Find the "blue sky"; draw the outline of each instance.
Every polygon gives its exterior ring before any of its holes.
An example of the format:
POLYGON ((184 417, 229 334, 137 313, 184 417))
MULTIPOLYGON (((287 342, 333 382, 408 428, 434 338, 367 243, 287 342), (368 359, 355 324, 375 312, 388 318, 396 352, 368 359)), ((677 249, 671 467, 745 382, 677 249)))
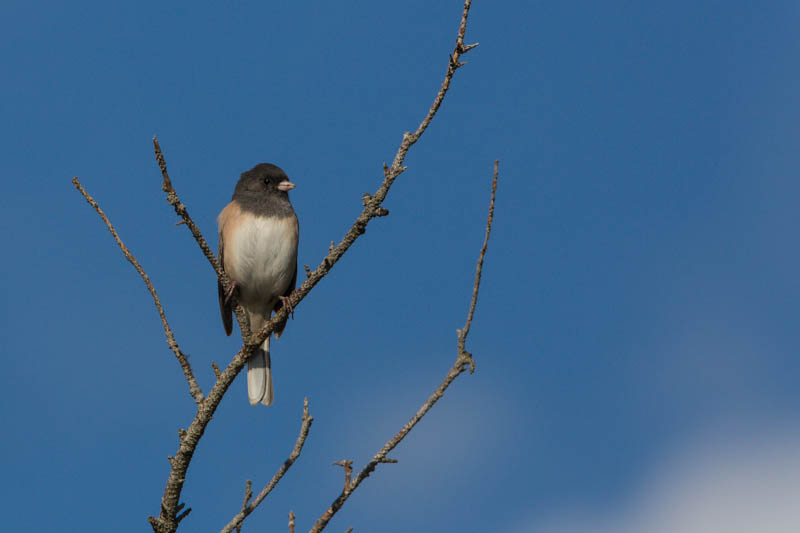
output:
MULTIPOLYGON (((330 531, 511 531, 515 532, 638 531, 785 531, 800 518, 780 497, 800 488, 797 329, 800 136, 799 9, 795 2, 476 2, 465 41, 482 43, 468 55, 437 118, 416 147, 386 203, 391 215, 376 221, 333 271, 302 303, 283 337, 272 344, 277 404, 269 409, 248 406, 243 379, 237 379, 198 449, 182 496, 192 510, 186 530, 219 530, 239 509, 246 478, 261 488, 287 456, 299 429, 302 400, 308 395, 315 422, 302 457, 244 529, 282 529, 291 509, 305 531, 339 493, 344 476, 331 462, 348 458, 361 466, 404 424, 445 374, 455 357, 455 329, 463 325, 487 204, 492 161, 502 162, 495 228, 470 343, 478 371, 463 377, 393 455, 400 464, 380 466, 334 519, 330 531), (758 519, 767 504, 770 521, 758 519)), ((179 427, 188 426, 194 407, 143 284, 69 181, 76 174, 104 208, 159 290, 171 324, 204 389, 212 384, 211 360, 225 364, 239 345, 219 324, 214 274, 163 198, 150 138, 160 139, 174 184, 206 236, 215 243, 215 220, 241 172, 264 160, 282 166, 298 186, 291 196, 301 224, 299 262, 315 267, 360 211, 362 194, 376 189, 404 131, 414 129, 432 102, 454 42, 462 3, 448 2, 307 2, 297 8, 275 2, 201 3, 5 2, 0 12, 0 162, 4 177, 0 219, 7 241, 0 271, 4 291, 0 423, 7 529, 142 531, 158 507, 179 427)))

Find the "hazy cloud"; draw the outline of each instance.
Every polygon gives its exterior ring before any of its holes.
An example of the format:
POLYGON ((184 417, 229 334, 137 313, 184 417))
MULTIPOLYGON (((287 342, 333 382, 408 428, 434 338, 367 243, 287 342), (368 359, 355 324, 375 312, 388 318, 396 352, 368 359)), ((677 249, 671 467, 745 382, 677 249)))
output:
POLYGON ((800 521, 800 432, 774 431, 728 432, 705 438, 658 465, 641 482, 640 488, 633 498, 603 512, 567 509, 543 519, 534 518, 522 521, 514 530, 521 532, 544 533, 736 533, 793 533, 798 531, 800 521))

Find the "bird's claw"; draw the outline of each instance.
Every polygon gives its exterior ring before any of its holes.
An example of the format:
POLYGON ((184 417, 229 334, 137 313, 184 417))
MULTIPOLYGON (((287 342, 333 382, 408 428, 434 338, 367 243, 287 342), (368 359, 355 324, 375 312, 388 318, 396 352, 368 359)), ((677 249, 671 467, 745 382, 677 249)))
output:
POLYGON ((228 305, 234 293, 238 286, 238 285, 235 281, 231 281, 230 285, 226 292, 225 293, 224 301, 225 305, 228 305))
POLYGON ((294 314, 293 316, 294 309, 291 303, 290 298, 291 297, 284 296, 280 296, 279 298, 282 303, 283 307, 287 308, 290 315, 293 320, 294 316, 294 314))

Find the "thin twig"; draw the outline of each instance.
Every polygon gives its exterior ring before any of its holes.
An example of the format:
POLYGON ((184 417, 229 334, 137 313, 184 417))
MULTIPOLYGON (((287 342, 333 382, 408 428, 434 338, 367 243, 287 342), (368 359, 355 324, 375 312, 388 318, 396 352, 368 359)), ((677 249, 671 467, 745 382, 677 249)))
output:
MULTIPOLYGON (((296 308, 312 288, 325 276, 352 245, 366 230, 367 226, 372 219, 388 215, 388 210, 381 206, 397 177, 407 169, 403 164, 409 150, 421 137, 436 114, 442 103, 457 69, 464 65, 459 59, 479 44, 464 45, 464 39, 471 0, 465 0, 456 42, 453 52, 450 56, 444 80, 428 112, 414 132, 404 134, 393 161, 391 167, 383 166, 384 180, 373 195, 366 194, 362 196, 363 210, 354 223, 337 245, 332 242, 328 253, 314 271, 307 275, 306 281, 289 296, 290 308, 296 308)), ((254 332, 254 342, 260 342, 273 330, 275 326, 287 317, 287 306, 283 306, 262 328, 260 332, 254 332)))
POLYGON ((117 232, 107 216, 95 201, 82 186, 77 177, 73 177, 72 183, 103 220, 125 257, 134 267, 145 283, 151 295, 162 323, 168 346, 178 360, 188 384, 190 393, 195 402, 199 405, 204 399, 203 393, 199 386, 186 356, 181 350, 167 321, 164 310, 157 293, 148 276, 138 261, 121 240, 117 232))
MULTIPOLYGON (((190 216, 187 207, 181 202, 168 174, 166 161, 157 138, 152 138, 156 159, 162 175, 162 189, 167 195, 168 202, 182 219, 175 225, 185 224, 189 229, 195 240, 217 275, 225 290, 229 289, 231 281, 222 268, 218 260, 206 241, 199 228, 190 216)), ((250 336, 249 324, 241 307, 237 302, 233 310, 245 338, 250 336)))
MULTIPOLYGON (((245 495, 240 513, 244 513, 251 498, 253 494, 252 489, 252 484, 251 480, 247 480, 246 483, 245 495)), ((242 528, 243 522, 239 522, 239 523, 236 527, 236 532, 240 533, 242 528)))
POLYGON ((192 510, 192 508, 187 508, 184 512, 178 515, 177 516, 175 521, 180 522, 189 515, 192 510))
POLYGON ((466 339, 474 314, 480 282, 482 268, 491 231, 498 175, 498 162, 495 161, 491 196, 487 221, 485 239, 479 255, 471 302, 466 325, 462 330, 458 330, 457 356, 455 361, 442 382, 415 414, 392 439, 387 442, 383 447, 345 488, 312 527, 309 533, 318 533, 322 531, 351 495, 366 478, 374 471, 378 464, 388 462, 397 462, 387 458, 388 454, 402 441, 413 428, 430 410, 443 395, 452 382, 468 368, 474 371, 474 365, 471 354, 464 349, 466 339))
POLYGON ((475 367, 471 355, 465 349, 466 339, 469 333, 477 302, 481 278, 484 259, 487 249, 490 236, 494 213, 494 208, 498 176, 498 171, 499 161, 495 159, 491 192, 491 196, 485 236, 484 242, 480 252, 476 268, 473 290, 469 309, 465 325, 461 330, 457 330, 458 336, 458 352, 470 366, 470 373, 474 372, 475 367))
POLYGON ((304 401, 301 428, 297 440, 288 458, 281 466, 272 478, 251 503, 243 505, 241 511, 231 519, 231 521, 222 529, 222 533, 230 533, 235 528, 240 528, 245 518, 251 514, 263 501, 274 488, 300 455, 314 418, 309 414, 307 397, 304 401))
POLYGON ((218 276, 222 277, 222 269, 215 255, 210 248, 198 227, 189 215, 188 210, 184 204, 180 201, 176 192, 173 187, 167 171, 167 165, 160 146, 156 137, 153 137, 153 142, 156 159, 162 174, 163 181, 162 185, 162 189, 167 195, 167 200, 190 230, 202 251, 214 269, 218 276))
POLYGON ((350 485, 351 481, 351 477, 353 470, 352 466, 353 460, 340 460, 342 461, 337 461, 332 464, 343 467, 345 474, 345 478, 344 487, 345 491, 350 485))
MULTIPOLYGON (((158 519, 150 520, 156 533, 173 533, 177 528, 176 509, 185 481, 186 473, 198 443, 228 388, 244 367, 248 358, 263 340, 272 333, 276 326, 288 318, 288 309, 295 309, 307 295, 330 271, 334 265, 363 233, 371 220, 386 213, 380 208, 395 180, 406 168, 403 163, 410 148, 419 140, 440 107, 454 74, 463 64, 458 59, 477 45, 464 45, 463 41, 471 0, 466 0, 454 52, 450 57, 444 80, 428 112, 414 133, 405 133, 390 168, 385 172, 383 181, 339 243, 323 258, 319 266, 311 273, 303 284, 289 295, 288 302, 267 321, 260 331, 244 336, 246 342, 225 369, 212 387, 187 430, 187 435, 176 452, 161 502, 161 510, 158 519)), ((158 161, 164 177, 164 188, 168 193, 168 199, 180 216, 185 219, 193 234, 199 231, 189 217, 184 205, 179 202, 166 172, 166 165, 158 144, 154 141, 158 161)), ((201 235, 194 237, 227 290, 229 282, 201 235)), ((248 331, 247 322, 239 305, 235 307, 236 315, 243 332, 248 331)))
POLYGON ((290 510, 288 515, 289 517, 288 528, 289 526, 289 533, 295 533, 295 514, 290 510))

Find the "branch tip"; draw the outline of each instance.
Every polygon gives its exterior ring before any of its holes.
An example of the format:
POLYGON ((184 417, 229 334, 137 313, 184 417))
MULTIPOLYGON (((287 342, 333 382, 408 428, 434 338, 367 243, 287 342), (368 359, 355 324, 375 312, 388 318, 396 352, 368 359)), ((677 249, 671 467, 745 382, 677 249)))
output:
MULTIPOLYGON (((476 45, 464 45, 464 39, 471 0, 465 0, 456 43, 442 84, 428 112, 414 133, 405 132, 391 167, 384 163, 384 181, 372 197, 371 206, 379 207, 384 200, 395 179, 407 168, 403 165, 407 152, 420 138, 436 114, 447 92, 456 69, 463 65, 457 60, 464 53, 476 45)), ((311 528, 310 533, 318 533, 322 531, 364 479, 366 479, 379 463, 384 462, 386 455, 396 447, 442 396, 449 386, 465 369, 461 366, 463 345, 459 343, 459 355, 443 381, 413 417, 403 427, 350 482, 346 482, 343 490, 311 528)), ((331 267, 330 256, 334 264, 364 230, 367 223, 377 215, 377 211, 366 206, 364 210, 337 247, 336 254, 331 253, 322 261, 323 275, 331 267)), ((313 286, 308 279, 301 290, 309 291, 313 286)), ((461 342, 461 332, 458 340, 461 342)))
POLYGON ((351 477, 353 470, 352 466, 353 460, 341 460, 333 463, 333 465, 339 466, 343 467, 345 474, 344 489, 346 492, 351 485, 351 477))
POLYGON ((187 358, 180 348, 168 322, 158 294, 149 277, 136 258, 124 244, 115 228, 108 217, 95 200, 84 188, 77 177, 73 177, 72 183, 103 221, 116 243, 127 260, 133 266, 144 282, 152 298, 162 324, 167 344, 178 361, 188 385, 190 394, 198 406, 203 401, 204 395, 197 382, 187 358))
POLYGON ((187 508, 184 512, 176 516, 176 522, 180 523, 181 521, 189 515, 192 510, 192 508, 187 508))
MULTIPOLYGON (((465 52, 464 38, 471 0, 465 0, 455 48, 451 55, 453 65, 449 64, 440 88, 429 110, 414 132, 405 132, 394 159, 390 165, 384 165, 384 179, 352 226, 337 245, 332 244, 321 264, 292 296, 295 307, 321 279, 325 277, 342 256, 365 230, 368 223, 375 218, 395 179, 407 169, 403 164, 409 150, 421 137, 436 114, 448 90, 455 71, 460 66, 459 59, 465 52)), ((185 479, 186 473, 197 444, 230 384, 243 368, 250 353, 275 327, 279 322, 289 315, 285 308, 275 314, 257 334, 252 345, 247 341, 217 380, 205 401, 198 401, 198 409, 194 420, 187 430, 187 439, 181 445, 176 456, 176 461, 165 487, 160 519, 151 521, 158 532, 176 530, 175 512, 185 479)), ((311 533, 320 532, 357 487, 425 415, 462 370, 453 367, 442 383, 415 415, 351 481, 349 485, 317 521, 311 529, 311 533)), ((226 290, 231 282, 221 268, 219 263, 175 191, 167 173, 165 158, 155 136, 153 140, 156 158, 163 175, 168 202, 188 227, 226 290)), ((289 457, 259 494, 222 530, 226 533, 232 532, 265 499, 300 454, 313 420, 304 403, 304 412, 299 436, 289 457)), ((240 306, 236 305, 235 311, 246 338, 250 338, 250 332, 240 306)))
POLYGON ((476 267, 473 289, 467 318, 464 327, 458 332, 458 342, 457 346, 459 357, 463 354, 466 360, 469 364, 471 373, 474 372, 474 362, 471 355, 465 349, 465 345, 470 329, 476 307, 480 285, 483 265, 489 242, 493 220, 499 169, 499 160, 495 160, 494 165, 489 206, 484 241, 480 251, 476 267))
MULTIPOLYGON (((303 447, 308 435, 313 419, 308 413, 308 401, 307 397, 304 401, 303 415, 299 434, 294 446, 289 456, 279 468, 272 478, 254 499, 248 503, 244 504, 241 509, 222 530, 222 533, 229 533, 235 530, 239 530, 243 522, 264 500, 274 488, 301 454, 303 447)), ((247 481, 245 499, 249 502, 248 490, 252 497, 251 486, 251 482, 247 481)))

